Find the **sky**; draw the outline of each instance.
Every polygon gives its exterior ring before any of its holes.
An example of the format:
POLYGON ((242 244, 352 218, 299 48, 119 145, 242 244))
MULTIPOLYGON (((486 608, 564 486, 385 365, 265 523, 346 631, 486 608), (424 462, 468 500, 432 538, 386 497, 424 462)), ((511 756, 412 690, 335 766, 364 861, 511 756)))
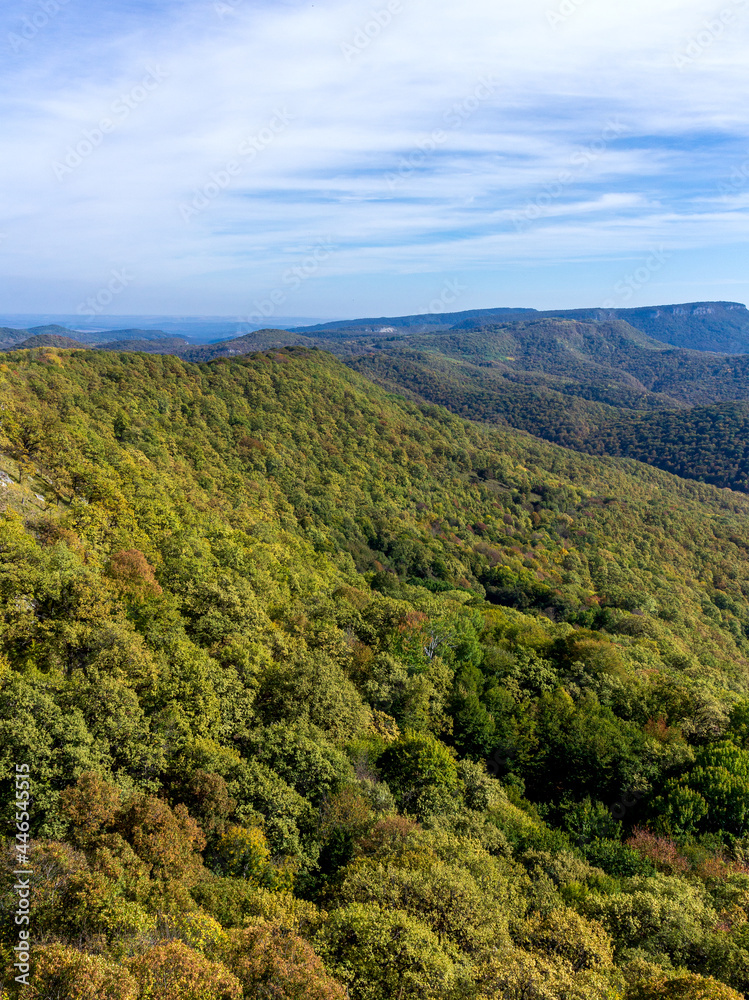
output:
POLYGON ((373 2, 272 0, 6 0, 0 16, 0 103, 0 313, 76 314, 89 324, 106 315, 223 316, 254 323, 286 317, 351 318, 499 307, 621 307, 707 300, 749 301, 749 0, 377 0, 373 2))

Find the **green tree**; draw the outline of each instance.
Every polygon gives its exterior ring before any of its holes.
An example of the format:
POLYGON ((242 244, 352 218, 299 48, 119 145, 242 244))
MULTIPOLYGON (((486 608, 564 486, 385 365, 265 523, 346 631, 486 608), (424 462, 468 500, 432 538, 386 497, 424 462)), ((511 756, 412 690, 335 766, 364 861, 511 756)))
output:
POLYGON ((460 980, 459 969, 440 943, 437 935, 417 919, 398 910, 382 910, 377 905, 352 904, 332 911, 318 939, 318 949, 323 959, 338 979, 346 985, 352 1000, 390 1000, 395 995, 404 1000, 438 1000, 454 997, 460 980))
POLYGON ((446 809, 459 791, 459 781, 454 753, 431 734, 407 730, 399 739, 390 744, 380 756, 377 763, 402 809, 419 817, 446 809))
POLYGON ((749 751, 741 749, 731 742, 726 741, 705 748, 697 755, 696 766, 681 778, 673 778, 666 782, 663 795, 654 803, 654 810, 661 810, 663 826, 677 834, 691 834, 708 830, 727 833, 739 837, 749 832, 749 751))

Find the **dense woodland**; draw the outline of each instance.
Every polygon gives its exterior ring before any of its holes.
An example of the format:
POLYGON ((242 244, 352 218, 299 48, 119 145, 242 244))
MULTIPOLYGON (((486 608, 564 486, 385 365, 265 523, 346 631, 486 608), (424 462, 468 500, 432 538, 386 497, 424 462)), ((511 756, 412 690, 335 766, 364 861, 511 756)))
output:
POLYGON ((649 307, 579 310, 564 311, 555 315, 565 318, 591 321, 622 320, 658 340, 670 345, 694 350, 733 354, 746 354, 749 349, 749 312, 744 304, 733 302, 718 302, 712 301, 649 307))
MULTIPOLYGON (((189 361, 206 362, 289 345, 325 348, 387 389, 415 400, 438 403, 469 419, 523 429, 546 440, 595 455, 628 456, 681 476, 746 492, 749 487, 749 458, 746 453, 746 417, 749 400, 749 355, 712 354, 707 351, 676 349, 625 322, 623 317, 680 341, 712 343, 711 337, 736 346, 749 314, 733 304, 712 303, 652 310, 582 310, 557 316, 537 314, 500 323, 477 310, 455 326, 423 331, 417 327, 424 317, 401 317, 391 335, 376 335, 345 323, 298 332, 263 330, 213 344, 191 345, 181 338, 145 331, 112 331, 106 336, 145 335, 155 339, 121 339, 99 344, 96 348, 116 352, 170 353, 189 361)), ((86 346, 60 334, 61 327, 39 327, 39 332, 16 344, 28 331, 5 331, 7 343, 23 348, 86 346)), ((436 322, 450 317, 426 317, 436 322)))
POLYGON ((171 356, 45 348, 7 353, 0 364, 0 748, 4 830, 14 831, 14 766, 31 767, 33 984, 19 987, 13 977, 15 854, 4 852, 0 930, 6 997, 28 1000, 577 1000, 736 999, 749 992, 749 498, 626 459, 587 456, 512 430, 470 422, 434 404, 396 398, 323 351, 296 347, 196 365, 171 356))
POLYGON ((747 416, 749 412, 749 355, 730 356, 671 349, 620 323, 593 323, 547 320, 479 331, 453 331, 396 342, 369 341, 347 363, 390 390, 446 406, 458 414, 474 420, 515 427, 561 445, 594 454, 632 457, 675 474, 744 492, 749 491, 749 453, 747 449, 747 416))
POLYGON ((584 397, 596 389, 601 394, 594 397, 613 404, 639 408, 702 405, 749 398, 749 355, 724 355, 673 348, 653 340, 621 321, 595 324, 551 319, 490 328, 414 336, 405 341, 401 338, 372 340, 379 350, 391 350, 404 347, 479 366, 499 374, 584 397))
POLYGON ((745 354, 749 352, 749 311, 743 303, 720 301, 709 301, 634 308, 592 308, 546 311, 524 308, 504 308, 469 310, 455 313, 424 313, 408 316, 375 318, 332 322, 297 329, 293 332, 315 337, 337 337, 376 333, 385 326, 401 334, 423 333, 461 329, 472 330, 517 322, 548 320, 578 321, 587 324, 620 321, 666 345, 700 351, 708 351, 726 354, 745 354))

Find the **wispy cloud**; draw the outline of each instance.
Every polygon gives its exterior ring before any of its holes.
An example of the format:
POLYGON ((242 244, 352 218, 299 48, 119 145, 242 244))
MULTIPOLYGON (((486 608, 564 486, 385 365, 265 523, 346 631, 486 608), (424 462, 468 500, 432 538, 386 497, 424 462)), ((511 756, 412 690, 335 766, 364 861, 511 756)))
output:
POLYGON ((244 314, 268 295, 301 248, 328 234, 337 252, 282 308, 308 314, 348 315, 381 301, 381 312, 419 307, 457 274, 496 272, 494 292, 480 276, 460 299, 466 304, 505 305, 518 282, 500 277, 535 261, 558 269, 569 305, 597 302, 623 273, 621 259, 661 244, 674 256, 668 271, 677 266, 680 252, 704 254, 703 286, 693 297, 733 278, 717 249, 745 241, 748 208, 744 188, 720 195, 718 185, 749 155, 746 51, 749 3, 729 3, 734 18, 686 69, 673 60, 705 32, 716 11, 701 0, 635 0, 625 5, 589 0, 552 25, 548 15, 562 8, 548 0, 468 0, 459 6, 444 0, 403 0, 392 11, 387 4, 334 0, 322 7, 291 1, 165 2, 68 0, 20 46, 14 39, 35 7, 32 0, 13 0, 0 15, 0 43, 6 42, 0 115, 6 150, 0 169, 0 254, 7 311, 74 310, 116 267, 133 266, 139 276, 116 297, 120 310, 244 314), (444 115, 474 95, 482 80, 492 80, 455 127, 447 127, 444 115), (431 274, 409 294, 394 275, 431 274), (519 228, 512 219, 529 205, 540 207, 531 225, 519 228), (143 81, 154 66, 162 68, 159 83, 140 100, 143 81), (603 131, 611 121, 623 124, 621 132, 598 151, 603 131), (242 145, 255 136, 255 155, 241 156, 242 145), (128 94, 132 107, 122 116, 113 111, 128 94), (605 259, 611 270, 590 285, 605 259), (438 132, 424 156, 414 155, 438 132), (495 301, 467 301, 491 293, 495 301))

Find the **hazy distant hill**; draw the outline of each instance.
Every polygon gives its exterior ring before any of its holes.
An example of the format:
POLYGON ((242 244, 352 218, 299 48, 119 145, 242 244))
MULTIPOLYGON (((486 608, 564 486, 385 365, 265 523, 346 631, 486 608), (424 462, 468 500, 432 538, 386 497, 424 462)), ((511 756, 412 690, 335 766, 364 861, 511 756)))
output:
POLYGON ((194 345, 185 337, 167 335, 160 331, 134 329, 106 331, 91 333, 74 331, 61 326, 52 325, 24 330, 5 328, 0 329, 0 349, 5 351, 50 346, 61 348, 88 347, 109 351, 140 352, 166 354, 173 354, 190 361, 205 362, 217 357, 233 357, 271 348, 292 345, 315 346, 323 341, 281 330, 267 329, 246 334, 240 337, 207 345, 194 345))
POLYGON ((313 346, 317 343, 316 339, 281 330, 265 329, 213 344, 187 347, 175 352, 185 360, 196 362, 206 362, 219 357, 234 357, 253 353, 257 351, 286 346, 313 346))
MULTIPOLYGON (((156 330, 133 328, 121 329, 97 332, 89 335, 85 335, 84 340, 90 338, 98 344, 109 342, 118 341, 143 340, 148 341, 170 341, 174 339, 173 335, 167 334, 160 330, 156 330)), ((186 338, 177 338, 187 341, 186 338)), ((76 336, 80 335, 76 331, 76 336)))
POLYGON ((730 354, 749 353, 749 312, 744 304, 729 302, 700 302, 632 309, 584 309, 539 311, 531 309, 489 309, 450 313, 359 319, 299 328, 294 332, 334 338, 378 334, 410 334, 452 329, 481 329, 503 323, 550 318, 598 322, 624 321, 659 341, 675 346, 730 354))
POLYGON ((13 349, 29 349, 47 346, 65 349, 84 348, 90 346, 82 342, 63 335, 53 334, 38 334, 29 337, 15 345, 13 349))
POLYGON ((157 353, 164 354, 178 353, 190 346, 189 341, 181 337, 171 337, 165 336, 158 339, 126 339, 108 342, 97 343, 96 347, 101 350, 112 351, 157 353))
POLYGON ((45 325, 23 329, 4 328, 0 330, 0 348, 5 350, 17 347, 31 338, 42 337, 60 337, 74 341, 78 344, 92 345, 108 337, 106 333, 91 333, 75 331, 57 324, 49 324, 45 325))
POLYGON ((30 338, 36 336, 51 336, 74 340, 78 343, 90 343, 85 334, 78 335, 64 327, 56 325, 49 325, 42 327, 28 329, 0 328, 0 350, 15 349, 30 338))
MULTIPOLYGON (((74 330, 55 324, 50 324, 26 329, 0 328, 0 350, 7 350, 22 347, 42 346, 41 343, 28 344, 29 338, 46 337, 60 337, 75 341, 75 345, 92 346, 113 342, 134 341, 160 342, 164 346, 165 341, 173 346, 175 339, 158 330, 129 329, 91 332, 74 330)), ((184 338, 175 338, 185 344, 190 343, 184 338)))

